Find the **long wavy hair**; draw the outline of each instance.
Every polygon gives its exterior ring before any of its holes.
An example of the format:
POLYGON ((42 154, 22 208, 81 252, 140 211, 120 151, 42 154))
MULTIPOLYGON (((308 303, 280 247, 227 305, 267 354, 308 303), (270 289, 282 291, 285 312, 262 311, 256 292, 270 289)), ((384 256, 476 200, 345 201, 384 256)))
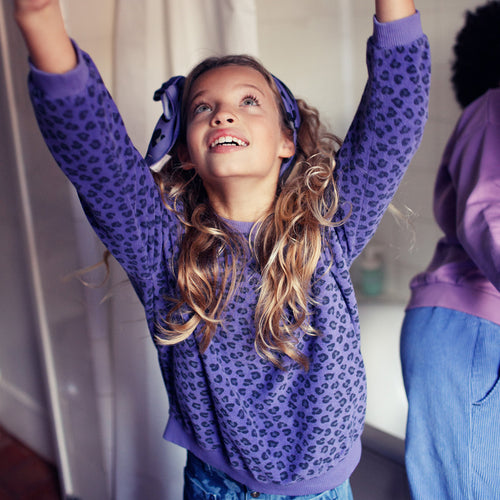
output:
MULTIPOLYGON (((255 258, 261 277, 255 314, 255 346, 257 353, 283 369, 283 354, 308 370, 308 359, 297 347, 301 334, 316 335, 308 319, 311 302, 310 291, 314 273, 323 248, 323 234, 326 227, 334 225, 332 221, 338 208, 338 195, 334 177, 335 154, 341 142, 322 125, 317 110, 298 99, 298 104, 302 122, 297 137, 296 160, 290 175, 278 183, 274 205, 254 225, 247 241, 228 226, 216 213, 211 205, 201 179, 192 169, 184 169, 174 146, 172 156, 159 173, 154 174, 161 191, 165 205, 177 215, 182 227, 180 250, 173 268, 177 278, 178 297, 169 298, 173 306, 157 329, 161 332, 157 339, 159 343, 171 345, 182 341, 197 331, 201 353, 207 348, 219 326, 223 324, 223 312, 238 286, 242 267, 249 258, 255 258)), ((272 90, 281 114, 283 132, 291 134, 283 105, 272 75, 254 57, 237 55, 206 59, 193 69, 187 77, 183 95, 182 116, 185 117, 190 90, 198 77, 209 70, 227 65, 248 66, 260 72, 272 90)), ((184 120, 178 144, 185 144, 185 124, 184 120)))

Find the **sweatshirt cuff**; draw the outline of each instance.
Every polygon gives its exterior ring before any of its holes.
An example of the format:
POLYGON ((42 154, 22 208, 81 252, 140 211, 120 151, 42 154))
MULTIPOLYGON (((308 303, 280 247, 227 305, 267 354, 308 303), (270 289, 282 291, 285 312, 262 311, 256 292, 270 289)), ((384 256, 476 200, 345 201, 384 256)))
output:
POLYGON ((67 72, 61 74, 55 73, 49 73, 42 71, 35 67, 31 61, 29 61, 30 69, 30 81, 47 95, 51 97, 61 98, 77 94, 86 86, 89 76, 89 69, 83 58, 83 53, 76 43, 72 40, 73 46, 77 56, 77 65, 72 69, 67 72))
POLYGON ((373 41, 376 46, 383 48, 387 48, 406 45, 413 42, 423 35, 419 10, 416 13, 408 17, 400 19, 395 21, 384 23, 379 22, 374 15, 373 20, 374 24, 373 41))

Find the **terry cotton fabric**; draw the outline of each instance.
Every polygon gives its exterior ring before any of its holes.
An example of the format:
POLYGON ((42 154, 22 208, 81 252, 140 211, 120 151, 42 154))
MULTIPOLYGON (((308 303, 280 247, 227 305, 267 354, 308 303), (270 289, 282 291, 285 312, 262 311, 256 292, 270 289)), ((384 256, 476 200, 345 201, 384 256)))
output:
POLYGON ((445 149, 435 185, 434 210, 436 220, 444 235, 438 243, 432 260, 427 269, 413 279, 410 286, 412 293, 408 308, 427 306, 441 306, 477 316, 500 325, 500 115, 500 89, 492 89, 465 108, 445 149))

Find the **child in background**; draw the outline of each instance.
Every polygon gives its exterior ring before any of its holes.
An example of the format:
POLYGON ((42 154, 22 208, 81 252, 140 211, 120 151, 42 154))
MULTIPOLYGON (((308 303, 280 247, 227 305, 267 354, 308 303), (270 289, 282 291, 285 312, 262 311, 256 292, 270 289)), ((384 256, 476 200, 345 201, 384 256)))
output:
POLYGON ((409 405, 406 441, 406 463, 412 496, 415 500, 440 499, 459 500, 500 498, 500 340, 500 28, 500 1, 491 1, 466 14, 466 21, 456 38, 452 80, 457 101, 464 109, 444 152, 434 189, 434 212, 436 220, 444 235, 437 244, 434 256, 428 268, 411 281, 412 293, 403 324, 401 340, 401 356, 404 379, 409 405))
POLYGON ((170 403, 170 414, 164 437, 189 450, 185 476, 185 498, 352 499, 349 478, 359 461, 366 400, 365 373, 359 345, 359 318, 348 269, 374 233, 422 137, 427 111, 430 68, 429 48, 412 0, 377 0, 373 34, 368 43, 369 78, 357 114, 342 146, 322 127, 317 111, 295 99, 287 87, 251 57, 231 56, 202 61, 188 76, 169 79, 155 95, 165 106, 144 159, 131 143, 119 114, 90 57, 68 38, 56 0, 16 0, 16 18, 28 46, 32 65, 29 82, 35 113, 48 147, 77 190, 88 219, 104 243, 126 271, 144 307, 148 326, 154 339, 170 403))

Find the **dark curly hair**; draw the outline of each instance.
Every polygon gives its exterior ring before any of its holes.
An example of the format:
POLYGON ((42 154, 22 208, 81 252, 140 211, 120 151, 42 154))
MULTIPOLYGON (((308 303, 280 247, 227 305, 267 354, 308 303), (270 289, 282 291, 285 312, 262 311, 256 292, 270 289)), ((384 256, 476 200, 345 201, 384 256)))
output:
POLYGON ((500 86, 500 1, 490 1, 473 11, 467 11, 465 15, 466 21, 464 26, 457 34, 454 47, 455 60, 452 66, 452 76, 451 80, 457 101, 464 108, 491 88, 496 88, 500 86))

